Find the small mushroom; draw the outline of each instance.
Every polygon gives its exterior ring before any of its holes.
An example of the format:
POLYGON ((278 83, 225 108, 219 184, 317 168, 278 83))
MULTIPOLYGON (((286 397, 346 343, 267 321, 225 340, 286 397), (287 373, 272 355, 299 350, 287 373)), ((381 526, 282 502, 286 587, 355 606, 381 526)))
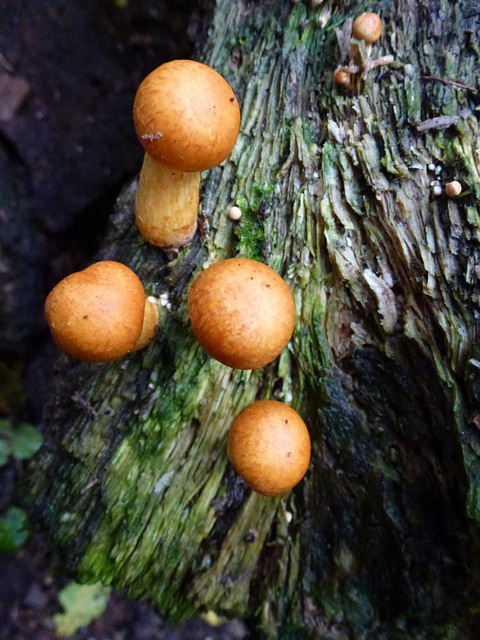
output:
POLYGON ((73 359, 91 362, 105 362, 117 359, 130 352, 147 346, 153 337, 158 326, 158 306, 150 299, 146 299, 142 283, 134 272, 123 264, 112 261, 104 261, 95 263, 83 270, 69 275, 57 284, 48 295, 45 304, 45 316, 53 338, 60 350, 73 359))
POLYGON ((455 198, 459 196, 462 192, 462 186, 460 182, 456 180, 452 180, 454 181, 448 182, 445 186, 445 192, 448 197, 455 198))
POLYGON ((228 215, 231 220, 238 221, 242 217, 242 213, 241 209, 237 206, 233 206, 228 210, 228 215))
POLYGON ((141 83, 134 100, 133 117, 138 137, 146 153, 139 180, 136 199, 136 223, 143 237, 152 244, 164 248, 179 248, 190 242, 197 228, 197 214, 199 198, 200 172, 215 167, 228 157, 234 146, 239 132, 240 120, 239 105, 231 88, 224 78, 209 66, 190 60, 175 60, 162 65, 149 74, 141 83))
POLYGON ((268 496, 281 495, 295 486, 304 476, 309 466, 311 451, 310 439, 307 427, 299 414, 286 404, 273 400, 260 400, 249 405, 239 413, 232 423, 228 437, 228 457, 237 472, 255 492, 268 496))
MULTIPOLYGON (((358 87, 357 80, 365 81, 369 73, 374 69, 380 66, 391 65, 394 61, 394 57, 390 55, 381 56, 375 59, 371 58, 372 43, 376 42, 380 38, 382 31, 382 22, 380 16, 375 13, 364 13, 358 17, 353 23, 351 34, 353 39, 350 41, 349 62, 347 66, 339 66, 335 71, 333 75, 333 80, 335 84, 342 86, 348 91, 353 93, 357 91, 358 87), (362 41, 365 46, 359 46, 362 41)), ((350 28, 348 32, 350 35, 350 28)))
POLYGON ((338 85, 343 86, 348 92, 353 91, 354 86, 353 81, 353 74, 348 71, 344 68, 339 67, 335 71, 333 75, 333 82, 338 85))
POLYGON ((232 258, 212 264, 196 277, 190 289, 188 302, 192 328, 197 339, 208 354, 228 366, 238 369, 253 369, 262 367, 274 360, 287 345, 293 332, 295 317, 295 306, 291 291, 282 278, 268 266, 254 260, 243 258, 232 258))
POLYGON ((370 54, 372 44, 380 38, 382 31, 382 24, 380 16, 375 13, 363 13, 354 20, 352 34, 354 39, 365 42, 367 53, 370 54))

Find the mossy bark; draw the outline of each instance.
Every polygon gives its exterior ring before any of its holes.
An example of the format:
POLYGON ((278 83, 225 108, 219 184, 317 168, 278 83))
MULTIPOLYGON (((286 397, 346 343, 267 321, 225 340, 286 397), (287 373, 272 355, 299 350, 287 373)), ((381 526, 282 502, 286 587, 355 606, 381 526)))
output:
POLYGON ((478 554, 480 507, 479 369, 478 324, 479 320, 480 154, 478 111, 479 46, 472 28, 478 19, 476 2, 385 0, 374 6, 384 20, 384 34, 371 56, 394 54, 395 64, 371 71, 351 95, 332 87, 332 73, 341 60, 341 31, 356 14, 372 8, 363 3, 326 1, 318 7, 273 0, 258 5, 246 0, 218 0, 204 59, 230 80, 242 106, 242 126, 237 146, 227 163, 203 176, 201 197, 202 231, 173 261, 142 241, 134 225, 134 184, 125 189, 100 258, 121 260, 138 272, 149 294, 164 294, 160 332, 149 349, 103 367, 60 361, 47 417, 47 445, 31 473, 32 510, 49 530, 59 557, 79 580, 110 582, 154 603, 162 613, 176 620, 203 609, 248 619, 257 638, 470 638, 478 634, 478 554), (234 371, 208 358, 193 339, 187 316, 186 295, 192 276, 206 264, 235 254, 265 261, 284 276, 294 293, 298 314, 294 336, 287 350, 271 365, 253 372, 234 371), (282 399, 298 410, 311 429, 313 460, 305 480, 290 495, 272 500, 249 492, 229 467, 224 441, 233 416, 259 397, 282 399), (465 188, 460 199, 432 195, 431 181, 458 178, 465 188), (239 223, 225 214, 233 203, 244 211, 239 223), (447 117, 423 127, 418 123, 439 116, 447 117))

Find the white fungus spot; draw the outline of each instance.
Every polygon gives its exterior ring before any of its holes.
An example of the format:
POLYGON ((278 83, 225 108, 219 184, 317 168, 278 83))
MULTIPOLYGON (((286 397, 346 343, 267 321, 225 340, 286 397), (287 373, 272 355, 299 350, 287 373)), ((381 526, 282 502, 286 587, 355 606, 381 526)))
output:
POLYGON ((174 473, 175 472, 171 471, 166 473, 158 480, 154 486, 154 493, 158 494, 162 492, 163 490, 169 486, 173 477, 174 473))
POLYGON ((158 305, 159 303, 159 299, 156 297, 152 295, 151 295, 147 297, 147 301, 151 303, 152 304, 158 305))
POLYGON ((163 134, 160 132, 156 132, 152 134, 142 134, 141 138, 144 140, 151 141, 157 140, 163 137, 163 134))

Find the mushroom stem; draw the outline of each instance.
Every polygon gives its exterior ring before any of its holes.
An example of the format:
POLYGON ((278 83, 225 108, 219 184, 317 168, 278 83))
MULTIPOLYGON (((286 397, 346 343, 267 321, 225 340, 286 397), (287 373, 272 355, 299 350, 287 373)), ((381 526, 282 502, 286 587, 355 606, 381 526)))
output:
POLYGON ((145 307, 143 323, 141 334, 132 350, 135 351, 142 349, 148 345, 154 337, 159 325, 159 318, 158 301, 151 298, 145 298, 145 307))
POLYGON ((148 242, 163 248, 179 248, 189 243, 194 236, 197 226, 197 216, 199 200, 200 172, 184 172, 169 168, 161 164, 146 153, 140 175, 136 198, 136 222, 141 234, 148 242))

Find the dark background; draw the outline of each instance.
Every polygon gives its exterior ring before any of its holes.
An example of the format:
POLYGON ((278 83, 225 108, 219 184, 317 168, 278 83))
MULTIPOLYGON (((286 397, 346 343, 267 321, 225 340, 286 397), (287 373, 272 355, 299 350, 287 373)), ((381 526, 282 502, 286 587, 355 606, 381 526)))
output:
MULTIPOLYGON (((195 45, 205 39, 212 8, 211 0, 130 0, 123 8, 117 4, 120 0, 2 0, 0 7, 0 416, 30 422, 42 431, 42 412, 46 397, 51 392, 50 375, 57 352, 52 343, 43 318, 43 305, 47 293, 61 278, 91 263, 104 237, 118 192, 140 169, 143 153, 135 135, 131 114, 135 91, 143 77, 157 66, 170 59, 195 57, 195 45)), ((46 640, 55 638, 51 616, 61 610, 57 594, 69 577, 50 575, 48 545, 39 532, 33 531, 30 541, 18 556, 0 555, 0 638, 46 640)), ((199 618, 177 628, 167 624, 145 604, 132 602, 119 593, 115 593, 101 618, 75 634, 75 638, 129 640, 232 640, 246 637, 245 626, 236 621, 212 627, 199 618)), ((20 477, 28 471, 16 460, 0 468, 0 515, 15 503, 20 477)))

